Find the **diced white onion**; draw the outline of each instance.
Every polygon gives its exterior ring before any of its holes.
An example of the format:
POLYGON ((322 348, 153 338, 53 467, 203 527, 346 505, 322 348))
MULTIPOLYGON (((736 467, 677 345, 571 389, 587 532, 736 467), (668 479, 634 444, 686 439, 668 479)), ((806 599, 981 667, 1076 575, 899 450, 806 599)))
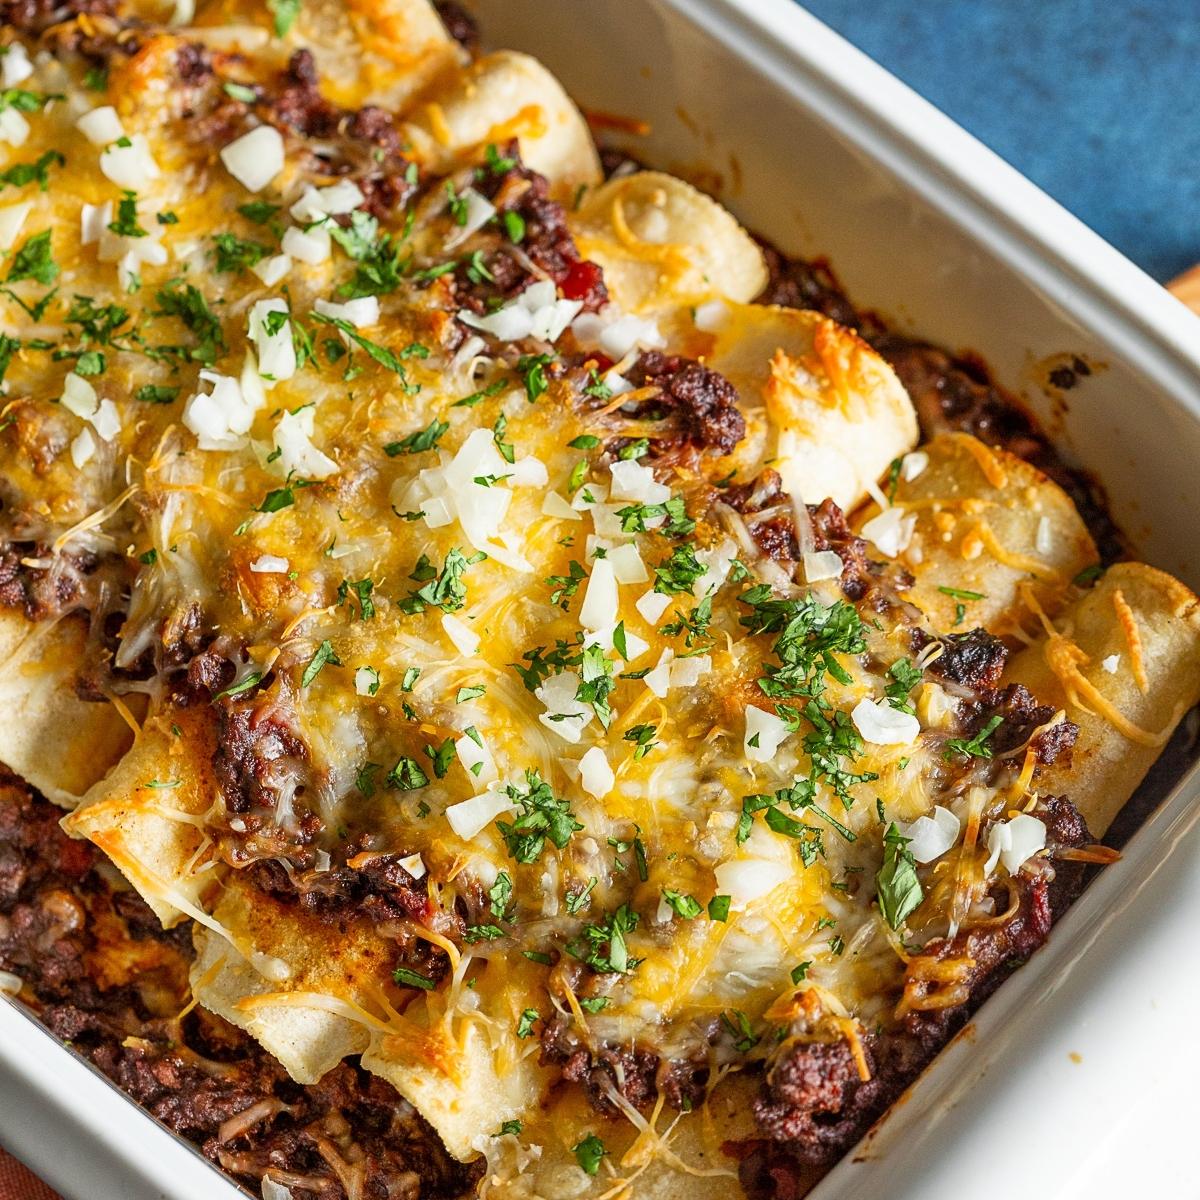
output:
POLYGON ((296 413, 284 412, 274 429, 274 443, 280 454, 275 464, 286 475, 294 472, 304 478, 317 479, 327 478, 338 470, 338 464, 313 444, 311 440, 314 433, 314 412, 309 406, 296 413))
POLYGON ((645 582, 650 578, 636 545, 632 542, 614 547, 607 552, 607 557, 611 564, 617 582, 621 584, 633 584, 645 582))
POLYGON ((25 46, 18 42, 13 42, 6 49, 0 60, 0 86, 7 89, 16 87, 34 73, 34 65, 30 62, 25 46))
POLYGON ((61 400, 62 405, 81 419, 90 420, 98 410, 98 399, 94 387, 85 379, 73 372, 68 372, 64 379, 61 400))
POLYGON ((746 708, 745 717, 744 754, 749 761, 768 762, 772 760, 779 747, 786 739, 790 733, 784 721, 775 714, 751 705, 746 708))
POLYGON ((0 140, 16 147, 22 146, 30 134, 30 127, 28 122, 22 114, 14 108, 8 107, 0 111, 0 140))
POLYGON ((584 754, 579 763, 581 785, 586 792, 596 798, 603 798, 610 792, 615 782, 615 777, 604 750, 598 746, 593 746, 584 754))
POLYGON ((378 671, 374 668, 369 666, 363 666, 356 669, 354 679, 356 695, 365 696, 374 696, 378 691, 380 679, 378 671))
POLYGON ((635 603, 637 610, 649 624, 654 625, 659 621, 671 603, 671 597, 651 590, 643 594, 635 603))
POLYGON ((566 741, 573 744, 579 742, 583 728, 590 722, 593 712, 590 706, 576 699, 576 695, 580 682, 580 676, 572 671, 564 671, 545 680, 535 691, 535 696, 548 711, 539 716, 539 721, 566 741))
POLYGON ((92 109, 80 116, 76 121, 76 126, 93 145, 103 147, 117 141, 126 135, 121 121, 114 107, 109 104, 92 109))
POLYGON ((282 253, 264 258, 251 267, 252 272, 268 287, 274 287, 284 279, 290 273, 293 264, 290 256, 282 253))
POLYGON ((730 895, 732 907, 739 909, 766 895, 793 876, 793 872, 787 864, 773 859, 741 858, 719 864, 714 871, 717 893, 730 895))
POLYGON ((90 430, 86 427, 81 429, 71 443, 70 450, 72 461, 76 469, 80 469, 94 456, 96 449, 96 442, 90 430))
POLYGON ((899 745, 912 743, 920 733, 920 723, 915 715, 898 710, 885 701, 875 702, 865 698, 856 705, 851 714, 852 721, 866 742, 878 745, 899 745))
POLYGON ((279 297, 257 301, 251 308, 248 319, 248 338, 256 347, 259 373, 268 387, 277 382, 289 379, 296 373, 297 365, 290 320, 284 319, 278 329, 273 332, 268 328, 268 319, 272 313, 288 314, 289 310, 287 302, 279 297))
POLYGON ((422 857, 420 853, 414 853, 399 860, 399 866, 415 879, 421 879, 428 873, 422 857))
POLYGON ((224 147, 220 152, 220 157, 230 174, 251 192, 258 192, 272 182, 283 169, 285 159, 283 138, 277 129, 264 123, 224 147))
POLYGON ((495 782, 498 774, 494 759, 486 743, 480 745, 470 734, 465 734, 456 740, 455 747, 458 758, 464 768, 480 786, 495 782))
POLYGON ((696 686, 700 679, 712 670, 712 660, 710 655, 692 655, 685 658, 676 658, 671 662, 670 677, 670 684, 671 688, 696 686))
POLYGON ((806 583, 812 583, 824 580, 839 578, 843 574, 844 564, 839 555, 833 550, 816 551, 803 554, 803 564, 806 583))
POLYGON ((290 564, 287 558, 271 555, 262 555, 250 564, 250 569, 252 573, 273 574, 286 574, 290 568, 290 564))
POLYGON ((725 302, 719 299, 706 302, 696 307, 695 311, 694 322, 697 329, 703 332, 714 332, 723 327, 729 316, 729 309, 725 302))
POLYGON ((342 215, 357 209, 363 204, 365 197, 358 185, 353 180, 343 179, 332 185, 319 189, 307 184, 300 198, 292 204, 289 211, 293 218, 305 224, 321 220, 325 215, 342 215))
POLYGON ((14 243, 32 207, 31 202, 20 202, 0 208, 0 249, 5 250, 10 249, 14 243))
POLYGON ((957 843, 961 827, 960 821, 952 811, 938 805, 930 815, 924 815, 909 824, 900 826, 901 835, 911 840, 907 848, 917 862, 922 864, 931 862, 942 856, 957 843))
POLYGON ((888 557, 896 557, 909 547, 915 527, 917 514, 906 513, 900 505, 885 509, 865 523, 862 529, 862 536, 872 542, 881 553, 888 557))
POLYGON ((102 398, 95 412, 90 419, 95 431, 106 441, 110 441, 119 433, 121 426, 119 414, 113 401, 107 398, 102 398))
POLYGON ((612 563, 606 558, 594 562, 579 616, 581 626, 588 630, 597 630, 613 624, 618 620, 619 598, 618 587, 612 563))
POLYGON ((441 621, 443 629, 456 648, 464 655, 473 656, 477 653, 481 640, 479 636, 463 621, 452 614, 443 614, 441 621))
POLYGON ((136 134, 121 140, 129 144, 113 143, 101 152, 99 163, 101 171, 109 180, 124 190, 140 191, 159 176, 160 172, 144 135, 136 134))
POLYGON ((611 465, 612 481, 610 491, 610 500, 624 500, 648 504, 661 504, 671 497, 670 488, 656 480, 653 471, 635 460, 618 460, 611 465))
POLYGON ((495 819, 515 807, 510 797, 503 791, 496 788, 449 806, 444 813, 455 834, 464 840, 472 840, 495 819))
POLYGON ((1119 668, 1120 658, 1120 653, 1115 653, 1104 658, 1101 663, 1102 668, 1106 673, 1115 674, 1119 668))
POLYGON ((378 298, 373 296, 352 299, 344 303, 336 303, 317 298, 314 306, 317 312, 330 318, 343 320, 357 328, 366 328, 378 323, 380 316, 380 308, 378 298))
POLYGON ((915 450, 904 455, 901 461, 901 477, 906 481, 911 482, 920 476, 927 468, 929 464, 929 456, 925 451, 915 450))
POLYGON ((990 854, 984 869, 986 875, 994 871, 997 861, 1001 861, 1009 874, 1015 874, 1030 857, 1046 846, 1046 827, 1042 821, 1028 814, 1021 814, 1011 820, 994 824, 988 834, 987 844, 990 854))
POLYGON ((465 324, 489 334, 499 340, 508 342, 521 340, 531 335, 533 327, 533 314, 520 304, 509 304, 486 316, 479 316, 467 310, 461 310, 458 314, 458 319, 465 324))
POLYGON ((112 201, 106 201, 99 205, 83 204, 81 210, 80 224, 81 232, 81 244, 88 245, 98 242, 107 231, 108 226, 112 220, 112 201))
POLYGON ((294 259, 313 265, 318 265, 328 260, 331 254, 332 244, 328 229, 321 225, 316 225, 306 230, 293 226, 286 230, 281 241, 281 247, 284 253, 294 259))
POLYGON ((473 188, 466 188, 459 197, 465 204, 465 223, 461 226, 456 226, 446 242, 446 250, 453 250, 463 243, 466 239, 483 227, 496 213, 495 206, 473 188))
POLYGON ((17 975, 11 972, 4 970, 0 970, 0 993, 12 995, 18 995, 22 989, 23 983, 22 979, 17 975))
POLYGON ((675 653, 669 648, 664 648, 661 652, 657 664, 643 678, 643 683, 659 699, 665 698, 671 686, 671 665, 675 653))

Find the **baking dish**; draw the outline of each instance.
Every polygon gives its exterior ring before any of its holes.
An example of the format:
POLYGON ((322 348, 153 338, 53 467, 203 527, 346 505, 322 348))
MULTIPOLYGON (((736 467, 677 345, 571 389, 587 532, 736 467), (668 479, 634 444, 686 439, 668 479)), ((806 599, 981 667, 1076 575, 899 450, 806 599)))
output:
MULTIPOLYGON (((588 107, 648 118, 653 127, 638 153, 716 186, 744 220, 792 251, 824 253, 834 262, 854 298, 942 342, 979 348, 1007 382, 1020 385, 1066 446, 1109 483, 1115 504, 1150 559, 1188 578, 1191 542, 1179 529, 1190 455, 1197 449, 1197 362, 1185 346, 1195 322, 1144 278, 986 153, 817 25, 786 5, 630 3, 623 0, 588 7, 508 0, 479 6, 490 38, 542 55, 588 107), (1065 352, 1081 355, 1094 371, 1064 409, 1034 385, 1047 358, 1065 352)), ((818 1194, 839 1195, 990 1195, 1027 1181, 1063 1195, 1082 1155, 1112 1131, 1110 1078, 1134 1078, 1132 1054, 1170 1064, 1177 1079, 1188 1077, 1179 1046, 1167 1048, 1171 1013, 1139 1021, 1150 981, 1172 978, 1166 1008, 1191 991, 1168 956, 1181 939, 1150 909, 1170 895, 1172 921, 1184 921, 1199 899, 1185 891, 1198 836, 1180 789, 1131 847, 1130 857, 1090 891, 1035 962, 991 1003, 974 1026, 976 1044, 953 1046, 863 1153, 834 1172, 818 1194), (1020 1149, 981 1178, 999 1129, 1020 1129, 1020 1149), (1102 935, 1109 954, 1080 961, 1080 951, 1102 935), (1121 996, 1123 979, 1138 990, 1121 996)), ((17 1024, 6 1069, 29 1080, 31 1057, 44 1061, 26 1106, 5 1118, 10 1143, 72 1195, 218 1195, 223 1185, 185 1148, 174 1145, 30 1026, 17 1024), (74 1125, 76 1161, 44 1141, 45 1128, 74 1125), (58 1111, 37 1119, 36 1098, 58 1111)))

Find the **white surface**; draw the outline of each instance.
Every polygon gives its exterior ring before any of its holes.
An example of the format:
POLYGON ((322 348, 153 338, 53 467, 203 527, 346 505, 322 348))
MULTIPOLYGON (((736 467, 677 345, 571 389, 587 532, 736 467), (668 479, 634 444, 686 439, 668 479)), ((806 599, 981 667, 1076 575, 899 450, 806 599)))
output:
MULTIPOLYGON (((827 255, 855 300, 939 342, 981 351, 1007 385, 1022 388, 1034 360, 1059 351, 1081 353, 1101 369, 1072 395, 1066 418, 1049 426, 1108 485, 1115 507, 1151 561, 1200 584, 1200 541, 1193 516, 1193 464, 1200 461, 1200 320, 986 149, 787 0, 478 0, 488 40, 539 54, 586 106, 652 120, 654 132, 631 146, 652 163, 724 187, 723 197, 747 223, 791 251, 827 255)), ((1049 945, 983 1008, 968 1038, 951 1045, 877 1134, 828 1176, 813 1200, 1009 1200, 1024 1193, 1051 1200, 1200 1195, 1192 1162, 1196 1106, 1188 1082, 1200 1068, 1193 999, 1200 987, 1194 923, 1200 910, 1200 834, 1194 772, 1055 930, 1049 945)), ((6 1143, 70 1197, 80 1200, 215 1199, 240 1194, 12 1007, 0 1003, 0 1125, 6 1143)), ((1032 385, 1022 390, 1036 411, 1053 416, 1047 397, 1032 385)))

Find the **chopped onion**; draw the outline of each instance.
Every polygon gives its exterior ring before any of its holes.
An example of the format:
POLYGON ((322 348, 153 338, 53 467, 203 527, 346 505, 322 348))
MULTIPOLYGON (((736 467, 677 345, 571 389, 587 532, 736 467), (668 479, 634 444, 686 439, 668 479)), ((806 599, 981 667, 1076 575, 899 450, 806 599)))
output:
POLYGON ((380 677, 378 671, 370 666, 363 666, 356 669, 354 679, 356 695, 365 696, 374 696, 378 691, 380 683, 380 677))
POLYGON ((80 469, 94 456, 96 449, 96 442, 90 430, 85 427, 76 435, 71 444, 70 449, 72 461, 76 469, 80 469))
POLYGON ((772 760, 779 747, 786 739, 790 733, 785 722, 775 714, 751 705, 746 708, 745 717, 744 754, 749 761, 760 762, 768 762, 772 760))
POLYGON ((317 312, 330 318, 343 320, 357 328, 366 328, 378 323, 380 316, 380 308, 378 298, 373 296, 352 299, 344 303, 336 303, 317 298, 314 306, 317 312))
POLYGON ((539 721, 566 741, 574 744, 579 742, 583 728, 589 723, 593 714, 592 708, 577 699, 576 695, 580 682, 580 676, 574 671, 564 671, 547 679, 533 693, 548 711, 539 717, 539 721))
POLYGON ((103 147, 117 141, 125 136, 125 131, 121 121, 114 107, 109 104, 92 109, 80 116, 75 122, 76 126, 93 145, 103 147))
POLYGON ((62 405, 81 419, 89 420, 96 414, 99 402, 94 387, 86 380, 74 372, 68 372, 64 379, 61 400, 62 405))
POLYGON ((645 593, 635 602, 635 606, 647 623, 653 625, 657 623, 671 603, 671 597, 651 590, 645 593))
POLYGON ((618 460, 611 465, 612 482, 609 495, 611 500, 625 500, 648 504, 662 504, 671 497, 670 488, 657 481, 652 470, 634 460, 618 460))
POLYGON ((121 426, 119 414, 113 401, 107 398, 102 398, 95 412, 90 419, 95 431, 106 441, 111 441, 120 432, 121 426))
POLYGON ((290 568, 290 564, 287 558, 271 555, 262 555, 250 564, 250 569, 252 573, 275 574, 286 574, 290 568))
POLYGON ((919 477, 927 468, 929 464, 929 456, 925 451, 915 450, 903 456, 901 463, 901 477, 909 483, 919 477))
POLYGON ((30 127, 28 121, 15 108, 10 107, 0 110, 0 140, 16 147, 22 146, 30 134, 30 127))
POLYGON ((82 204, 80 221, 81 235, 81 245, 88 245, 99 241, 105 233, 112 220, 112 201, 106 201, 99 205, 82 204))
POLYGON ((1021 814, 1007 822, 999 822, 993 825, 988 835, 987 844, 990 854, 984 868, 985 875, 990 874, 995 868, 997 861, 1001 861, 1009 874, 1015 874, 1030 857, 1046 846, 1046 827, 1042 821, 1028 814, 1021 814))
POLYGON ((30 61, 25 46, 18 42, 13 42, 5 49, 0 61, 0 86, 6 89, 15 88, 34 73, 34 67, 30 61))
POLYGON ((632 584, 645 582, 650 578, 637 547, 633 542, 614 547, 607 552, 607 559, 611 564, 617 582, 621 584, 632 584))
POLYGON ((703 332, 715 332, 724 326, 728 319, 730 310, 724 301, 718 299, 706 302, 696 307, 694 317, 694 322, 697 329, 703 332))
POLYGON ((445 811, 446 819, 457 836, 468 841, 474 838, 495 819, 515 807, 510 797, 502 790, 494 788, 450 806, 445 811))
POLYGON ((473 656, 477 653, 481 639, 465 622, 451 614, 443 614, 441 622, 444 631, 460 653, 469 656, 473 656))
POLYGON ((8 971, 0 970, 0 993, 12 995, 18 995, 22 989, 23 983, 22 979, 17 975, 8 971))
POLYGON ((399 866, 415 879, 421 879, 428 873, 422 857, 420 853, 414 853, 399 860, 399 866))
POLYGON ((865 523, 861 531, 862 536, 873 542, 878 550, 887 557, 896 557, 909 547, 915 527, 917 515, 906 513, 900 505, 885 509, 865 523))
POLYGON ((600 559, 593 565, 579 617, 581 626, 588 630, 597 630, 616 623, 619 611, 619 595, 617 582, 612 563, 607 559, 600 559))
POLYGON ((473 188, 466 188, 458 198, 465 203, 465 223, 455 228, 446 242, 446 250, 454 250, 473 234, 483 227, 495 214, 497 210, 493 204, 473 188))
POLYGON ((839 578, 843 574, 844 564, 839 555, 833 549, 806 553, 803 556, 803 565, 806 582, 812 583, 824 580, 839 578))
POLYGON ((1044 515, 1039 518, 1035 538, 1035 548, 1038 553, 1044 555, 1050 554, 1053 548, 1052 529, 1050 519, 1044 515))
POLYGON ((494 759, 485 742, 482 746, 469 734, 465 734, 455 741, 456 753, 464 769, 481 785, 486 785, 495 781, 498 775, 494 759))
POLYGON ((461 310, 458 314, 458 319, 465 324, 489 334, 501 341, 511 342, 520 340, 531 335, 533 328, 533 314, 517 302, 505 306, 486 316, 478 316, 468 310, 461 310))
POLYGON ((1115 653, 1104 658, 1101 663, 1102 669, 1109 674, 1115 674, 1118 669, 1120 661, 1120 653, 1115 653))
POLYGON ((915 715, 898 710, 885 701, 875 702, 865 698, 856 705, 851 714, 852 721, 866 742, 878 745, 900 745, 912 743, 920 733, 920 723, 915 715))
POLYGON ((714 871, 717 893, 730 895, 732 907, 739 909, 766 895, 793 876, 793 871, 787 864, 773 859, 741 858, 719 864, 714 871))
POLYGON ((557 492, 551 491, 546 493, 543 501, 542 510, 543 514, 560 519, 571 520, 582 520, 582 515, 577 511, 557 492))
POLYGON ((586 792, 596 798, 603 798, 610 792, 615 782, 615 777, 604 750, 598 746, 593 746, 584 754, 579 763, 581 785, 586 792))
POLYGON ((286 318, 289 311, 288 305, 281 297, 257 301, 251 308, 248 320, 248 337, 257 349, 258 372, 267 386, 289 379, 296 373, 297 365, 290 320, 286 318), (285 318, 274 332, 267 323, 272 313, 284 314, 285 318))
POLYGON ((124 190, 140 191, 159 176, 160 172, 144 135, 136 134, 121 140, 129 144, 112 143, 101 153, 99 163, 102 173, 112 182, 124 190))
POLYGON ((224 147, 220 152, 220 157, 229 173, 251 192, 258 192, 271 183, 282 170, 285 162, 283 137, 273 126, 264 124, 257 127, 224 147))
POLYGON ((274 429, 274 443, 280 453, 276 463, 279 469, 286 475, 293 472, 305 478, 324 479, 338 471, 338 464, 314 445, 311 440, 314 432, 314 413, 310 406, 295 413, 284 412, 274 429))
POLYGON ((901 835, 909 839, 908 849, 916 861, 923 864, 934 861, 954 846, 957 842, 961 827, 958 816, 938 804, 930 815, 921 816, 909 824, 900 826, 901 835))
POLYGON ((261 260, 251 267, 252 272, 268 287, 273 287, 283 280, 290 272, 293 264, 290 255, 280 253, 261 260))
POLYGON ((661 651, 658 663, 644 676, 643 681, 647 688, 659 699, 665 698, 671 686, 671 665, 675 653, 669 648, 665 648, 661 651))
POLYGON ((710 672, 712 668, 712 660, 710 655, 694 655, 684 658, 676 658, 672 661, 670 671, 670 687, 695 687, 702 676, 710 672))
POLYGON ((332 185, 319 189, 307 184, 300 198, 290 206, 289 212, 294 219, 305 224, 320 221, 324 216, 346 214, 360 207, 366 198, 354 180, 344 179, 332 185))
POLYGON ((21 202, 0 208, 0 250, 10 249, 15 241, 32 207, 31 202, 21 202))
POLYGON ((328 260, 331 254, 332 244, 328 229, 322 224, 303 230, 297 227, 290 227, 285 231, 281 243, 281 247, 284 253, 294 259, 313 265, 318 265, 328 260))

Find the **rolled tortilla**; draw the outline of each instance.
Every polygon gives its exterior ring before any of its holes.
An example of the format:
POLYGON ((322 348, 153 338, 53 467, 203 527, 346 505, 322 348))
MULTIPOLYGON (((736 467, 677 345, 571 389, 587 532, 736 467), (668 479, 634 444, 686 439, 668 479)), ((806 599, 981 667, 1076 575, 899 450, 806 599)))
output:
POLYGON ((581 185, 595 185, 602 177, 598 155, 586 122, 555 77, 531 56, 505 50, 487 56, 450 78, 413 111, 402 129, 417 160, 436 173, 449 173, 461 159, 477 153, 486 143, 501 145, 516 137, 525 164, 549 178, 556 198, 571 199, 581 185))
POLYGON ((1123 563, 1112 566, 1093 588, 1052 622, 1055 633, 1016 656, 1007 677, 1025 684, 1041 703, 1061 706, 1081 730, 1069 763, 1063 760, 1040 770, 1035 785, 1042 794, 1067 794, 1084 815, 1093 834, 1102 835, 1156 759, 1184 713, 1200 700, 1200 602, 1190 590, 1167 574, 1140 563, 1123 563))
POLYGON ((202 823, 217 791, 210 764, 216 740, 212 715, 205 709, 179 709, 150 719, 130 751, 82 797, 78 808, 61 822, 68 835, 89 839, 108 855, 168 929, 188 916, 205 916, 204 896, 219 880, 213 870, 200 871, 202 853, 207 842, 202 823))
POLYGON ((195 26, 206 29, 219 28, 222 47, 279 59, 281 65, 295 50, 308 49, 316 60, 323 96, 344 107, 354 109, 370 104, 402 112, 416 96, 462 65, 466 54, 448 34, 429 0, 304 0, 282 40, 275 33, 275 16, 267 4, 246 5, 242 0, 214 0, 197 5, 195 26))
POLYGON ((582 255, 601 264, 611 295, 623 310, 641 311, 717 297, 748 303, 768 282, 765 264, 760 248, 725 208, 687 183, 666 174, 646 171, 613 179, 585 195, 570 222, 582 255))
POLYGON ((853 332, 817 313, 780 307, 729 305, 719 314, 708 364, 732 381, 750 415, 764 405, 770 428, 763 455, 782 477, 785 487, 796 498, 814 504, 830 497, 847 512, 858 504, 889 463, 915 446, 918 434, 916 417, 906 392, 887 363, 853 332))
MULTIPOLYGON (((1021 584, 1031 583, 1041 604, 1053 613, 1062 604, 1072 579, 1098 559, 1096 548, 1072 501, 1061 488, 1028 463, 963 433, 941 435, 920 448, 928 464, 909 481, 901 473, 893 496, 897 524, 907 521, 912 533, 898 557, 916 579, 906 597, 920 607, 936 630, 981 626, 997 633, 1007 633, 1029 616, 1017 593, 1021 584)), ((884 532, 873 521, 881 511, 875 504, 856 518, 855 529, 877 542, 878 553, 889 554, 884 532)))
POLYGON ((86 621, 69 617, 55 623, 33 624, 16 610, 0 609, 0 710, 7 714, 0 722, 0 761, 41 791, 49 799, 66 808, 74 807, 82 796, 126 750, 133 740, 130 727, 113 704, 84 701, 75 694, 74 684, 87 641, 86 621))

